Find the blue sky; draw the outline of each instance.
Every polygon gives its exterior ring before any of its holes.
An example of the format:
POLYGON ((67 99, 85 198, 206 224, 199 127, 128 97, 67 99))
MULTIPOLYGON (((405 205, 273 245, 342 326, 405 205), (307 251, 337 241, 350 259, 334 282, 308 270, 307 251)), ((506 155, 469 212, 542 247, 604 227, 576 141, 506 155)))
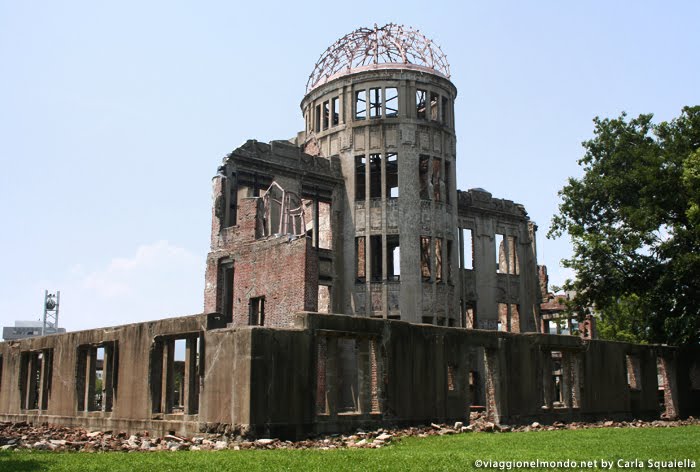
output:
POLYGON ((263 141, 290 138, 304 127, 299 106, 308 76, 321 53, 335 40, 358 27, 393 22, 414 26, 438 43, 447 55, 458 94, 456 105, 458 188, 484 187, 496 196, 522 203, 539 226, 538 245, 539 261, 548 265, 552 282, 561 283, 567 275, 558 262, 570 254, 569 241, 544 238, 558 203, 557 193, 569 176, 580 174, 576 162, 582 155, 581 142, 592 135, 592 118, 653 112, 657 121, 676 117, 684 105, 700 105, 700 3, 635 1, 540 2, 376 2, 173 2, 25 2, 0 0, 0 325, 10 325, 17 319, 39 319, 44 289, 62 291, 60 323, 70 331, 201 312, 203 300, 204 263, 209 243, 211 191, 210 182, 222 157, 251 137, 263 141))

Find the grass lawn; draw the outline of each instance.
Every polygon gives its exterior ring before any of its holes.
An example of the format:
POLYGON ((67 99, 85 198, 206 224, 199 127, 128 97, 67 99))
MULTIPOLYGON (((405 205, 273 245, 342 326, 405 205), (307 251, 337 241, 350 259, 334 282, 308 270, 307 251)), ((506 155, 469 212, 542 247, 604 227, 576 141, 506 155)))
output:
MULTIPOLYGON (((691 459, 696 462, 696 470, 700 470, 700 425, 671 428, 562 430, 519 433, 473 433, 423 438, 406 438, 380 449, 302 450, 189 451, 175 452, 54 453, 40 451, 0 452, 0 471, 48 471, 147 471, 186 470, 190 471, 261 470, 457 470, 474 469, 475 460, 555 460, 598 461, 599 470, 602 459, 616 463, 618 459, 630 461, 639 460, 648 468, 647 460, 691 459)), ((496 466, 486 470, 499 470, 496 466)), ((639 468, 630 463, 629 468, 639 468)), ((577 467, 568 470, 582 470, 577 467)))

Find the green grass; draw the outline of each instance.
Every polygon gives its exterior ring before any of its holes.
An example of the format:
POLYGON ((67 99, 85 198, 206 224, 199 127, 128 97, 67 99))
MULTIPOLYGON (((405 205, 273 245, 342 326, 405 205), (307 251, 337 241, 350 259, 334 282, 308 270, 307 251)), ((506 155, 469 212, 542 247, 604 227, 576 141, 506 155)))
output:
POLYGON ((304 450, 270 450, 166 452, 57 453, 33 451, 7 452, 0 453, 0 471, 50 471, 141 471, 190 470, 195 471, 262 470, 458 470, 473 469, 475 460, 583 460, 590 461, 603 459, 615 462, 619 459, 643 461, 646 469, 648 460, 690 459, 696 461, 696 468, 700 468, 700 425, 671 428, 569 430, 494 434, 482 433, 423 438, 406 438, 380 449, 304 450))

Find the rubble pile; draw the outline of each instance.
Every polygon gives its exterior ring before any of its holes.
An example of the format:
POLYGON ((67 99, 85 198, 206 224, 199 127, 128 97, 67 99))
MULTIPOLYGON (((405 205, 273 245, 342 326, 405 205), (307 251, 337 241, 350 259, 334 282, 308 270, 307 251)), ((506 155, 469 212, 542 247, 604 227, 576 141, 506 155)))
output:
POLYGON ((255 439, 219 434, 210 434, 188 438, 171 434, 160 437, 152 437, 147 432, 131 435, 124 432, 94 431, 47 425, 37 426, 24 422, 0 422, 0 450, 30 449, 35 450, 96 452, 105 451, 203 451, 259 449, 317 449, 326 450, 342 448, 379 448, 390 444, 392 440, 404 437, 422 437, 458 434, 473 432, 495 433, 596 428, 628 428, 669 427, 689 425, 700 425, 700 420, 691 417, 685 420, 627 421, 603 421, 592 423, 575 422, 569 423, 556 422, 550 425, 543 425, 537 422, 527 425, 512 426, 492 423, 484 414, 472 413, 469 424, 457 422, 453 425, 439 424, 399 429, 380 429, 370 432, 359 431, 349 435, 332 435, 293 442, 267 438, 255 439))

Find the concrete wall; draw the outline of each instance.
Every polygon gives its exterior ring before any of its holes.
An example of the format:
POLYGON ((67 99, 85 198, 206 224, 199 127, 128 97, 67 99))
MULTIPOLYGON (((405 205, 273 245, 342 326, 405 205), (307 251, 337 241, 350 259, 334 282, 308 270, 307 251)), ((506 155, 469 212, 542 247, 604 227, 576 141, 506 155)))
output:
POLYGON ((697 414, 700 391, 697 377, 700 349, 637 345, 532 333, 523 334, 443 327, 360 317, 303 313, 291 316, 292 328, 228 327, 220 314, 200 315, 1 343, 0 420, 45 422, 99 429, 194 434, 200 431, 231 431, 259 436, 298 437, 314 433, 347 431, 355 428, 447 422, 468 418, 474 387, 482 392, 484 406, 493 420, 503 423, 568 421, 610 418, 657 418, 662 412, 669 416, 697 414), (110 343, 117 347, 112 409, 79 412, 79 396, 85 394, 85 385, 78 382, 83 365, 77 360, 81 349, 110 343), (198 355, 185 368, 197 385, 190 387, 198 403, 188 412, 153 407, 167 404, 168 377, 172 340, 185 337, 199 342, 198 355), (39 379, 29 376, 22 360, 38 352, 54 361, 43 368, 39 379), (27 409, 27 385, 35 380, 46 392, 46 403, 27 409), (664 405, 660 406, 657 373, 662 379, 664 405), (481 385, 470 387, 470 376, 481 385))

